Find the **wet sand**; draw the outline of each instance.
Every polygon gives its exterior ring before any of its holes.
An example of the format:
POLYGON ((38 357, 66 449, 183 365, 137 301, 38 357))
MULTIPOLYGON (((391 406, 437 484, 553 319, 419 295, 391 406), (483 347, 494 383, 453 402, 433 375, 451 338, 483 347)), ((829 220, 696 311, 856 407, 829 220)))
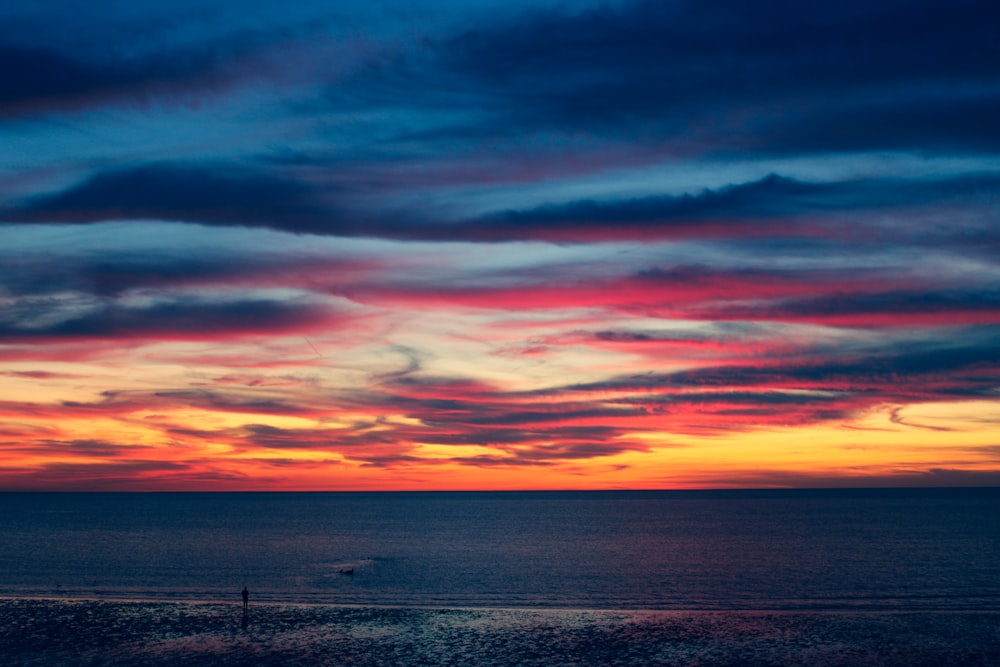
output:
POLYGON ((0 600, 0 663, 7 665, 214 665, 487 666, 632 665, 1000 665, 1000 612, 634 612, 579 610, 385 608, 309 605, 251 604, 245 623, 241 603, 128 602, 73 600, 10 600, 0 600))

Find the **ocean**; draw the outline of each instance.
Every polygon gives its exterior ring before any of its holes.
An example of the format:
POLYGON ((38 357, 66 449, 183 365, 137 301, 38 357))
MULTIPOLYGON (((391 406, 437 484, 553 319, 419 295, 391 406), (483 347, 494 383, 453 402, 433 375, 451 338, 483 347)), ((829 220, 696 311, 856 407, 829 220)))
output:
POLYGON ((375 606, 609 610, 922 611, 1000 611, 1000 489, 898 489, 894 490, 758 490, 730 491, 327 493, 0 493, 0 597, 172 601, 233 601, 247 585, 253 602, 375 606))

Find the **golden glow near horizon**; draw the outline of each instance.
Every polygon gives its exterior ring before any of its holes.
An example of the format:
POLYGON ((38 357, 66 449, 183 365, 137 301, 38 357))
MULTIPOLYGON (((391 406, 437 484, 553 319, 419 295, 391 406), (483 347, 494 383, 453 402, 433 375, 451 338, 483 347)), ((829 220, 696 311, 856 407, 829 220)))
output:
MULTIPOLYGON (((515 366, 506 365, 516 390, 504 391, 502 372, 460 377, 446 345, 432 354, 401 346, 376 349, 376 361, 394 353, 401 365, 418 356, 433 369, 439 357, 448 373, 385 370, 370 377, 366 386, 345 386, 331 346, 326 357, 301 364, 246 361, 239 367, 158 364, 142 346, 127 348, 120 357, 105 351, 101 362, 53 363, 51 371, 39 372, 40 364, 12 364, 0 377, 0 393, 9 398, 0 407, 5 447, 0 452, 0 480, 5 488, 362 490, 369 489, 566 489, 756 487, 963 483, 960 473, 990 475, 998 466, 996 400, 842 404, 848 391, 758 387, 697 389, 669 387, 677 361, 667 361, 670 373, 628 375, 613 383, 597 381, 586 367, 578 382, 571 382, 562 360, 559 390, 523 382, 515 366), (813 418, 812 401, 839 406, 836 417, 813 418), (128 374, 129 359, 147 372, 128 374), (779 403, 778 409, 760 409, 766 401, 779 403)), ((544 367, 545 354, 535 349, 527 364, 544 367)), ((169 345, 157 342, 156 355, 173 355, 169 345)), ((355 366, 362 361, 348 349, 342 356, 355 366)))

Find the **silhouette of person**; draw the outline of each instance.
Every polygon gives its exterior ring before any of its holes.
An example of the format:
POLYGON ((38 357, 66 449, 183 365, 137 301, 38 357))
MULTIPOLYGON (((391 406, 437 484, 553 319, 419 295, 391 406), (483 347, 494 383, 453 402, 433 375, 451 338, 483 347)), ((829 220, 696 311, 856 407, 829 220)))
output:
POLYGON ((241 593, 243 601, 244 610, 248 610, 249 591, 245 585, 241 593))

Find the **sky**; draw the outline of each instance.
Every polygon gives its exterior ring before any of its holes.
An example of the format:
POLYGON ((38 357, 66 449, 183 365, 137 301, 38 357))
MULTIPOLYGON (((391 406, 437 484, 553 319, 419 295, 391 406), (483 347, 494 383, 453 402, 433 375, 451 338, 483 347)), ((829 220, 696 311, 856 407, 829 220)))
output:
POLYGON ((366 490, 953 486, 1000 485, 1000 6, 979 0, 558 2, 422 0, 341 2, 43 0, 0 4, 0 490, 366 490))

